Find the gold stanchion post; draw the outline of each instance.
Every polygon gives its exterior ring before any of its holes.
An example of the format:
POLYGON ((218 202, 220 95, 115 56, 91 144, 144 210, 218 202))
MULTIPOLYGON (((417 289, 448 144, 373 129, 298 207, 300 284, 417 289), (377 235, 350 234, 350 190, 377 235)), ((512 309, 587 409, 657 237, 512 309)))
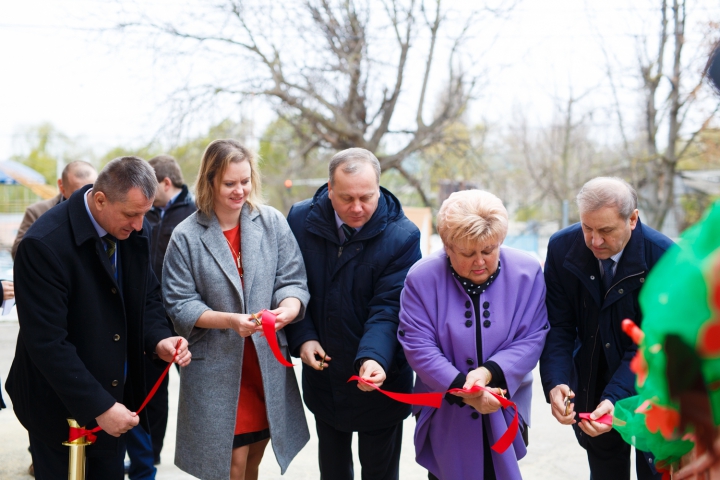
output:
MULTIPOLYGON (((68 480, 85 480, 85 466, 86 462, 85 453, 85 447, 92 444, 92 442, 87 441, 85 435, 70 442, 63 442, 63 445, 70 447, 69 454, 68 480)), ((81 428, 75 419, 69 418, 67 420, 71 428, 81 428)))

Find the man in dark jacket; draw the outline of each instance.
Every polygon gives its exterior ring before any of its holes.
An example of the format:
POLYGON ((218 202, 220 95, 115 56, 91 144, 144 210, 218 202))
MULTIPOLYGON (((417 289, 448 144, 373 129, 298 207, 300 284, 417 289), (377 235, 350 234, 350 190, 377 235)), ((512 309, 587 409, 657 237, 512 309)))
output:
POLYGON ((349 376, 356 375, 391 392, 410 392, 412 388, 412 373, 396 338, 399 319, 399 298, 408 270, 420 257, 418 228, 405 216, 398 200, 387 190, 379 186, 380 166, 375 156, 366 149, 353 148, 337 153, 329 164, 329 183, 320 188, 313 198, 294 205, 289 213, 288 221, 304 257, 311 297, 304 320, 285 327, 290 351, 303 360, 303 391, 305 403, 315 416, 319 445, 319 464, 322 478, 337 480, 354 479, 351 446, 353 432, 359 432, 359 456, 362 467, 362 478, 368 480, 398 480, 402 435, 402 422, 410 413, 409 406, 393 401, 363 383, 348 383, 349 376))
MULTIPOLYGON (((553 416, 562 424, 573 425, 580 445, 586 449, 592 478, 596 480, 621 480, 630 478, 630 447, 611 426, 595 421, 605 414, 612 414, 616 401, 635 395, 635 374, 630 371, 630 363, 638 347, 621 330, 621 322, 628 317, 641 326, 642 316, 638 302, 639 292, 649 271, 672 244, 668 238, 640 222, 635 190, 619 178, 598 177, 586 183, 578 194, 577 199, 581 222, 556 233, 550 240, 545 268, 547 291, 546 303, 551 326, 540 361, 540 372, 546 397, 551 406, 553 416), (594 420, 576 420, 576 412, 589 412, 594 420), (575 402, 566 406, 567 398, 575 402)), ((637 479, 659 479, 650 454, 637 452, 637 479)))
MULTIPOLYGON (((158 184, 157 192, 152 207, 146 216, 150 227, 150 260, 153 271, 161 284, 164 256, 173 231, 180 222, 196 211, 196 207, 193 198, 184 182, 181 170, 175 159, 168 155, 158 155, 148 162, 153 167, 158 184)), ((166 377, 147 406, 150 429, 149 439, 140 431, 132 432, 128 438, 128 447, 131 463, 129 470, 131 480, 143 476, 135 472, 147 471, 147 463, 156 465, 160 463, 160 454, 163 446, 168 416, 168 377, 166 377)), ((152 388, 163 372, 164 366, 152 361, 145 361, 145 370, 147 389, 152 388)), ((169 328, 174 332, 172 323, 168 317, 167 322, 169 328)))
POLYGON ((20 328, 15 355, 6 386, 18 419, 28 431, 37 480, 64 478, 68 471, 68 450, 61 445, 68 437, 68 417, 89 428, 99 425, 102 429, 93 445, 87 449, 87 479, 123 479, 124 433, 141 422, 148 429, 145 416, 134 413, 146 396, 143 369, 143 352, 155 352, 162 360, 171 361, 179 341, 178 365, 188 365, 191 356, 185 339, 170 336, 159 292, 159 285, 149 266, 149 243, 143 220, 152 203, 157 185, 151 167, 143 160, 133 157, 122 157, 108 163, 93 186, 85 186, 41 217, 30 227, 19 247, 14 267, 20 328))

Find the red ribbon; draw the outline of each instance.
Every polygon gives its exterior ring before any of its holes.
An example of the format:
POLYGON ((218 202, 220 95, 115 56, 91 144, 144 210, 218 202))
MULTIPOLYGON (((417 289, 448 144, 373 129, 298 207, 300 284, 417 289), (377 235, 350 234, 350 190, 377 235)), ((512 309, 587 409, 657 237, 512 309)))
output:
MULTIPOLYGON (((155 384, 140 407, 135 413, 139 414, 154 396, 164 379, 167 375, 178 354, 182 339, 179 339, 176 345, 175 353, 174 353, 172 361, 167 365, 164 371, 155 384)), ((78 428, 70 427, 68 443, 76 440, 82 437, 86 437, 86 440, 91 443, 95 442, 97 438, 96 433, 103 429, 99 426, 97 426, 92 429, 88 430, 82 427, 78 428)))
POLYGON ((280 350, 277 339, 275 327, 276 319, 276 315, 265 309, 260 312, 262 317, 261 321, 262 323, 263 332, 268 341, 269 346, 278 362, 287 367, 293 367, 294 365, 286 360, 283 356, 280 350))
POLYGON ((354 375, 349 378, 348 382, 357 381, 373 388, 392 399, 405 404, 425 406, 436 408, 440 408, 443 397, 443 393, 416 393, 414 394, 390 392, 383 390, 371 382, 367 381, 356 375, 354 375))
POLYGON ((591 417, 591 413, 579 413, 578 416, 582 419, 593 421, 607 425, 613 426, 612 425, 612 419, 613 419, 612 415, 608 414, 606 414, 602 416, 597 419, 592 419, 591 417))
MULTIPOLYGON (((515 409, 514 417, 506 431, 491 448, 498 453, 504 453, 510 446, 516 437, 519 426, 519 421, 517 407, 515 403, 501 396, 496 394, 490 389, 476 385, 469 389, 451 389, 446 392, 451 394, 460 393, 475 393, 482 391, 489 393, 498 400, 503 408, 512 407, 515 409)), ((418 393, 412 394, 389 392, 381 389, 374 384, 363 379, 353 374, 347 382, 355 380, 373 388, 392 399, 402 403, 413 405, 426 406, 434 408, 440 408, 445 393, 436 392, 428 393, 418 393)))

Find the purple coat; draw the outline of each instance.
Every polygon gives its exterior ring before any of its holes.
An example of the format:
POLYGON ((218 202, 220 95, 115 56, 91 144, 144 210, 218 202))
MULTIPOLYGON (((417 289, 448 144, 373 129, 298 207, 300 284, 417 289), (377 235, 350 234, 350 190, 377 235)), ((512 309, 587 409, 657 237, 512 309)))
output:
MULTIPOLYGON (((441 250, 416 263, 409 272, 401 298, 400 322, 398 337, 410 364, 417 374, 414 392, 445 392, 460 372, 464 374, 489 360, 496 362, 503 371, 507 382, 509 398, 517 404, 522 423, 529 426, 532 383, 532 371, 539 359, 549 327, 545 303, 545 287, 542 270, 537 260, 526 253, 502 246, 500 253, 502 269, 498 277, 480 298, 480 303, 489 302, 490 326, 482 329, 482 359, 477 358, 475 322, 485 320, 475 318, 474 310, 464 307, 470 298, 450 272, 446 252, 441 250), (466 326, 466 313, 469 309, 472 326, 466 326)), ((470 416, 475 410, 469 406, 460 407, 443 401, 441 408, 416 407, 414 413, 418 415, 415 436, 416 461, 442 480, 460 480, 483 476, 483 421, 470 416)), ((492 453, 497 478, 508 480, 522 479, 517 461, 527 453, 520 434, 503 454, 492 453)), ((512 419, 513 409, 501 410, 489 415, 488 440, 493 443, 505 432, 512 419)))

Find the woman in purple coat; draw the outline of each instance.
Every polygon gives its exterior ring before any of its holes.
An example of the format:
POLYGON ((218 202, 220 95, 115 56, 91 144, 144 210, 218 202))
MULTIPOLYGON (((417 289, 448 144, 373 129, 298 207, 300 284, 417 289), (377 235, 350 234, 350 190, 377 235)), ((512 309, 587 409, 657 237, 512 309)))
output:
POLYGON ((441 408, 416 407, 415 449, 417 462, 429 470, 429 478, 442 480, 493 479, 511 480, 522 478, 517 461, 526 454, 527 434, 530 418, 532 371, 539 359, 549 327, 545 305, 545 286, 541 267, 536 259, 521 251, 501 246, 508 229, 508 214, 501 201, 489 192, 470 190, 452 194, 443 204, 438 215, 438 231, 445 248, 416 263, 409 272, 402 295, 398 337, 410 364, 417 374, 414 392, 435 392, 477 385, 503 391, 517 406, 520 419, 520 432, 505 453, 499 454, 489 449, 506 431, 513 417, 513 409, 501 409, 499 401, 485 392, 457 395, 447 394, 441 408))

